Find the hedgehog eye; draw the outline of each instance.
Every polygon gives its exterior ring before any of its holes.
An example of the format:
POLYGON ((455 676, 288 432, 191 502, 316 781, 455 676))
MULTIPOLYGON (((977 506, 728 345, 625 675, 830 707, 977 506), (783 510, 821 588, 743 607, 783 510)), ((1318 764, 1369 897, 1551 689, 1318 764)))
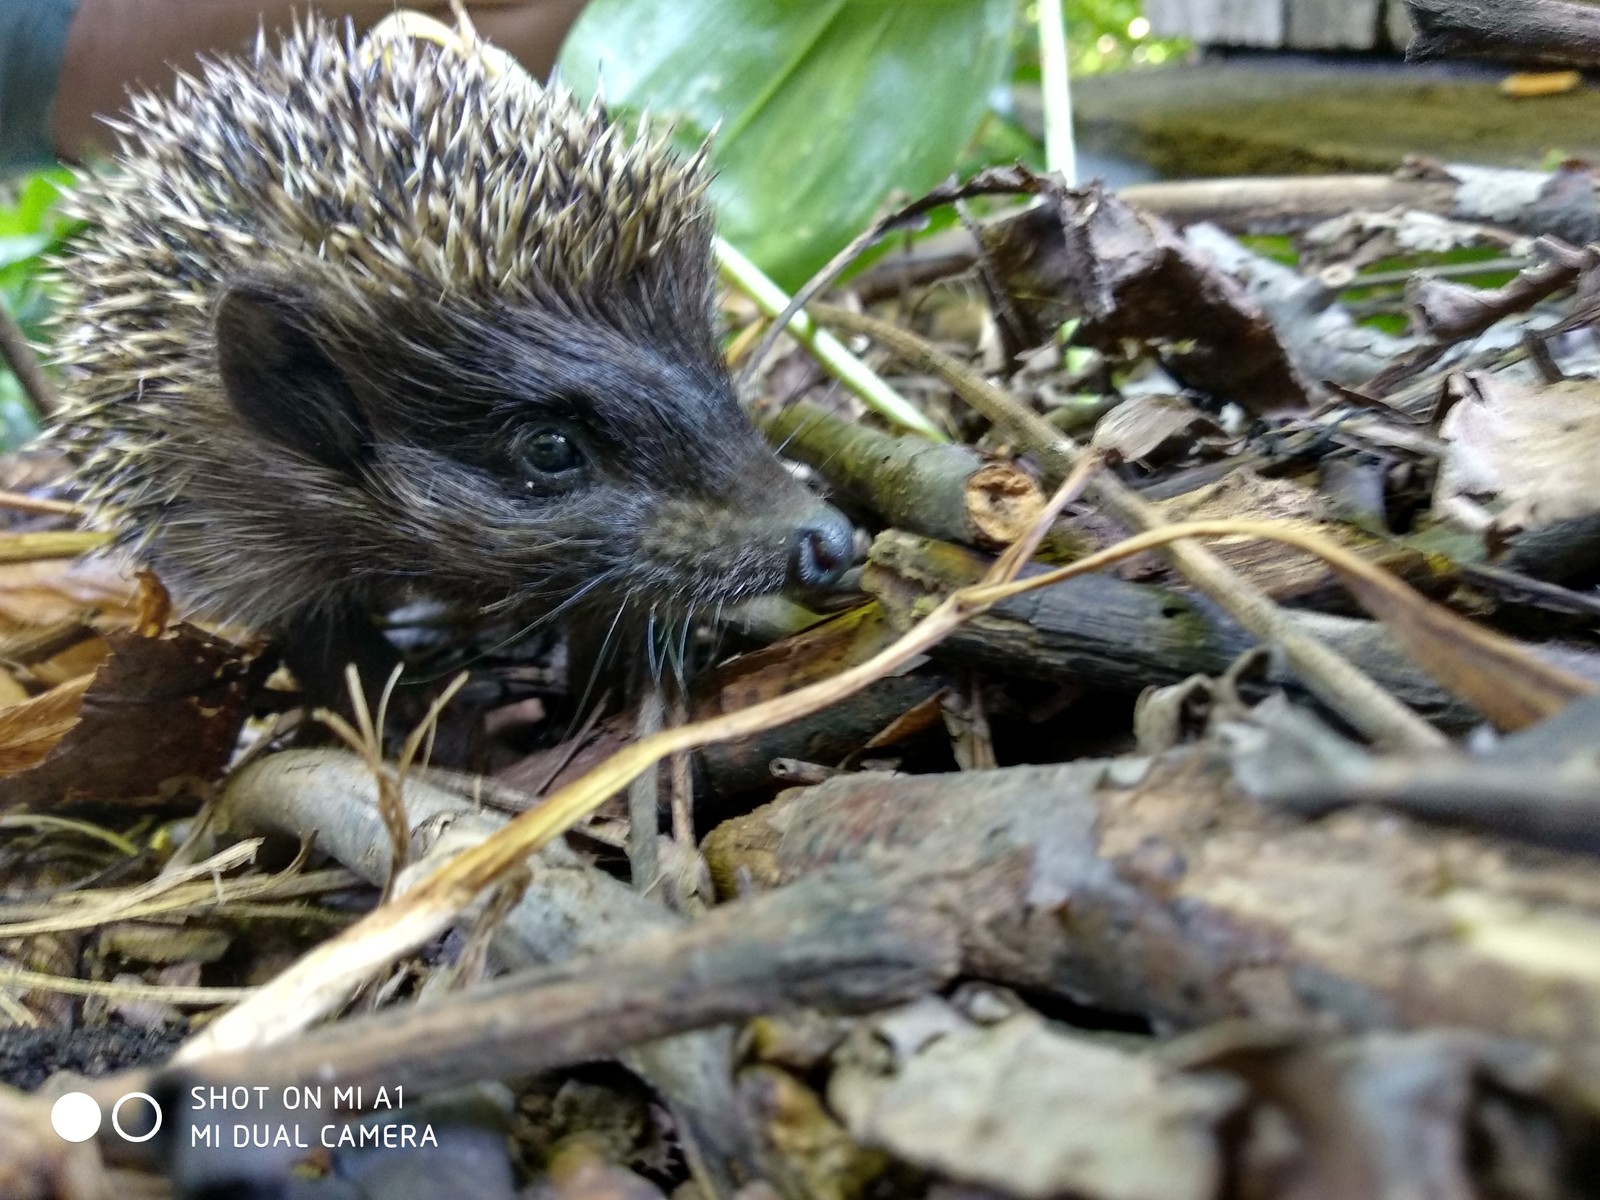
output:
POLYGON ((582 465, 583 457, 576 440, 560 429, 545 427, 531 430, 518 439, 517 457, 530 476, 560 476, 574 471, 582 465))

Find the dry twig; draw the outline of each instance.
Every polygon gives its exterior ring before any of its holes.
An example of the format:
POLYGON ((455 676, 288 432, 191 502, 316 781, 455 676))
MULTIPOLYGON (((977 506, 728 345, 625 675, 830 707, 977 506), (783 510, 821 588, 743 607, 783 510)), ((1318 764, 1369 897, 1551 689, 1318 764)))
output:
MULTIPOLYGON (((498 835, 476 845, 419 881, 413 890, 307 954, 250 1000, 220 1018, 179 1051, 179 1061, 192 1062, 220 1053, 283 1038, 330 1010, 374 973, 451 926, 479 894, 638 777, 674 752, 748 736, 819 710, 918 659, 963 622, 1008 596, 1105 565, 1131 553, 1188 537, 1236 535, 1292 538, 1295 544, 1327 557, 1347 580, 1357 579, 1363 602, 1404 603, 1401 634, 1415 633, 1431 655, 1438 651, 1438 625, 1458 633, 1465 623, 1453 615, 1432 625, 1416 613, 1437 608, 1396 581, 1382 582, 1385 573, 1315 534, 1266 522, 1198 522, 1164 528, 1042 577, 1012 583, 999 567, 979 585, 953 593, 910 631, 874 657, 829 679, 744 709, 690 725, 671 727, 622 749, 585 776, 553 793, 541 806, 517 817, 498 835)), ((1559 703, 1560 693, 1585 694, 1589 684, 1531 665, 1519 691, 1506 685, 1511 714, 1559 703)), ((1484 630, 1474 631, 1481 655, 1505 651, 1506 640, 1484 630)), ((1422 724, 1404 709, 1408 724, 1422 724)), ((1444 739, 1422 725, 1441 745, 1444 739)))
MULTIPOLYGON (((1444 738, 1346 660, 1290 624, 1275 604, 1204 548, 1180 543, 1165 546, 1169 557, 1191 583, 1214 600, 1262 642, 1278 645, 1315 695, 1372 740, 1387 744, 1434 748, 1444 745, 1444 738)), ((1072 473, 1083 452, 1075 442, 1003 390, 917 336, 885 321, 829 305, 812 305, 812 313, 827 324, 871 336, 913 366, 937 375, 975 408, 1042 461, 1049 475, 1060 479, 1072 473)), ((1152 505, 1110 476, 1101 476, 1091 488, 1091 497, 1115 518, 1138 530, 1153 531, 1164 523, 1152 505)))

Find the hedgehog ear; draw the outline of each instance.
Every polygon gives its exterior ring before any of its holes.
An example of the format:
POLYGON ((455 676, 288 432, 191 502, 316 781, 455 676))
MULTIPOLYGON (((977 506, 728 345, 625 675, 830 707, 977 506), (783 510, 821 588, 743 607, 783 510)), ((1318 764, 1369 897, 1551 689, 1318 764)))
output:
POLYGON ((346 375, 312 329, 319 306, 314 298, 296 289, 292 292, 258 281, 244 281, 229 287, 220 300, 215 317, 215 338, 219 371, 228 400, 241 418, 256 431, 326 466, 351 471, 370 456, 371 432, 356 394, 346 375))

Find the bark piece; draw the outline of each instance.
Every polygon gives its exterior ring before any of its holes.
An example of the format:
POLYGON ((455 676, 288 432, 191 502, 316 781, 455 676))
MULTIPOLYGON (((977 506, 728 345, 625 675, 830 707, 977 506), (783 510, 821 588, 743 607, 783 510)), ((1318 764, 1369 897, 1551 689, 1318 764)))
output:
MULTIPOLYGON (((1208 599, 1175 588, 1090 576, 1065 581, 1045 591, 1008 600, 957 629, 937 650, 939 660, 974 667, 1002 676, 1075 683, 1120 692, 1175 684, 1193 675, 1219 676, 1256 641, 1208 599)), ((1406 657, 1381 623, 1296 610, 1288 614, 1291 623, 1343 654, 1401 700, 1445 729, 1465 729, 1478 721, 1476 712, 1447 694, 1406 657)), ((890 531, 876 541, 863 583, 897 621, 906 624, 931 595, 941 596, 980 577, 985 561, 959 548, 890 531)), ((1546 661, 1600 685, 1600 657, 1580 649, 1550 644, 1533 648, 1546 661)), ((1299 693, 1297 677, 1275 658, 1267 665, 1266 682, 1299 693)))
POLYGON ((809 465, 879 514, 886 522, 943 539, 990 548, 1007 546, 1031 526, 1044 504, 1043 492, 1032 478, 1013 465, 989 461, 968 447, 933 443, 917 437, 894 436, 835 416, 817 405, 803 402, 788 406, 764 423, 767 436, 788 456, 809 465))
POLYGON ((1213 1129, 1234 1106, 1240 1091, 1223 1078, 1186 1076, 1152 1059, 1051 1029, 1038 1017, 1026 1013, 995 1026, 940 1037, 909 1058, 892 1079, 875 1078, 860 1070, 835 1073, 828 1099, 858 1138, 944 1175, 1031 1200, 1068 1195, 1107 1200, 1204 1200, 1215 1195, 1222 1169, 1213 1129))
POLYGON ((1600 67, 1600 16, 1592 5, 1554 0, 1403 0, 1416 32, 1407 49, 1408 60, 1425 61, 1434 58, 1476 56, 1577 67, 1600 67))
POLYGON ((1600 889, 1590 860, 1507 847, 1492 840, 1413 825, 1391 815, 1351 811, 1312 826, 1270 816, 1236 795, 1227 772, 1196 750, 1159 759, 1144 777, 1124 780, 1116 763, 1007 768, 974 776, 841 776, 723 825, 705 842, 708 861, 720 881, 741 873, 777 886, 852 861, 887 871, 897 859, 1025 850, 1031 858, 1026 909, 973 915, 967 934, 966 972, 1188 1027, 1233 1015, 1288 1022, 1326 1018, 1363 1030, 1451 1025, 1548 1044, 1586 1086, 1600 1085, 1600 889))

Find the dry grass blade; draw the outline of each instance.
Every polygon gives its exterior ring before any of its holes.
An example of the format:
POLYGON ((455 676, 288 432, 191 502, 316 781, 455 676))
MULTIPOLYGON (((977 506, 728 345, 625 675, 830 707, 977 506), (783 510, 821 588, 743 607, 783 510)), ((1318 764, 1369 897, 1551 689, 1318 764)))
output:
MULTIPOLYGON (((252 875, 226 879, 192 880, 154 897, 142 899, 125 909, 117 908, 109 919, 114 921, 197 914, 291 916, 346 924, 350 918, 336 910, 311 907, 293 901, 351 889, 362 882, 355 873, 344 868, 303 871, 303 855, 282 872, 270 875, 252 875)), ((23 932, 46 933, 79 929, 106 922, 103 918, 91 922, 84 914, 127 903, 128 890, 87 889, 63 894, 53 902, 23 903, 3 910, 13 921, 1 927, 9 937, 19 932, 22 921, 40 923, 23 932)))
POLYGON ((84 505, 71 501, 32 496, 0 488, 0 508, 37 515, 55 515, 79 517, 87 517, 89 510, 84 505))
POLYGON ((379 701, 376 720, 368 703, 359 673, 353 663, 346 667, 346 680, 355 722, 353 726, 342 714, 319 708, 312 715, 331 730, 361 758, 372 775, 378 790, 378 807, 391 843, 392 876, 384 883, 384 896, 388 897, 393 875, 409 861, 410 849, 409 828, 402 795, 403 768, 390 769, 384 761, 382 739, 379 731, 384 727, 388 706, 402 669, 398 663, 390 673, 379 701))
MULTIPOLYGON (((365 762, 377 785, 380 812, 391 841, 393 874, 405 866, 410 856, 410 831, 403 796, 403 783, 421 751, 424 763, 431 755, 433 739, 442 709, 467 681, 465 673, 454 679, 434 700, 405 743, 393 769, 384 762, 381 730, 386 727, 388 709, 403 669, 398 663, 390 674, 381 695, 376 717, 371 713, 356 666, 347 665, 346 676, 356 723, 353 727, 341 714, 318 708, 314 715, 337 735, 365 762)), ((392 876, 383 889, 386 898, 392 883, 392 876)))
POLYGON ((139 984, 123 982, 83 980, 19 968, 0 967, 0 987, 12 987, 74 995, 98 997, 109 1001, 159 1003, 184 1006, 210 1006, 237 1002, 254 994, 254 988, 139 984))
POLYGON ((252 861, 262 842, 259 838, 236 843, 206 860, 160 876, 144 884, 116 892, 93 894, 69 894, 61 899, 59 914, 0 924, 0 938, 18 938, 96 927, 114 922, 215 905, 227 898, 244 898, 272 891, 272 885, 285 876, 298 872, 304 856, 298 857, 282 875, 225 884, 217 875, 252 861))
POLYGON ((33 829, 65 831, 106 844, 123 856, 131 858, 139 854, 139 847, 127 838, 113 830, 92 822, 46 814, 24 813, 0 815, 0 830, 13 829, 33 829))
POLYGON ((92 531, 49 531, 49 532, 15 533, 0 535, 0 562, 23 562, 50 559, 75 558, 110 544, 110 534, 92 531))

